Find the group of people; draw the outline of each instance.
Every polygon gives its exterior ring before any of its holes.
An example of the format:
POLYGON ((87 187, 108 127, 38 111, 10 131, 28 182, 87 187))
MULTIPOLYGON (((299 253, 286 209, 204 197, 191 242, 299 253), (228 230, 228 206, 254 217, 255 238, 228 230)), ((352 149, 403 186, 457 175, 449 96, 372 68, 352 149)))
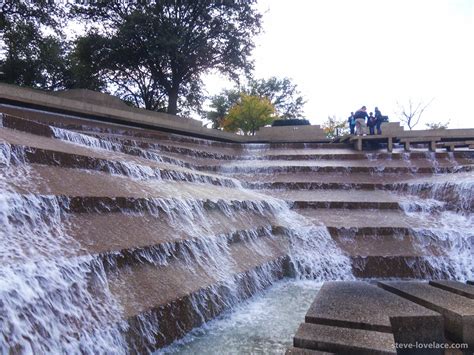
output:
POLYGON ((376 129, 378 134, 382 134, 381 126, 383 122, 388 121, 388 116, 382 116, 381 111, 376 106, 374 110, 375 114, 371 111, 368 115, 366 106, 362 106, 360 109, 355 112, 356 113, 352 112, 348 119, 350 130, 351 135, 358 134, 356 135, 361 135, 365 134, 365 127, 369 127, 369 134, 374 135, 376 129))

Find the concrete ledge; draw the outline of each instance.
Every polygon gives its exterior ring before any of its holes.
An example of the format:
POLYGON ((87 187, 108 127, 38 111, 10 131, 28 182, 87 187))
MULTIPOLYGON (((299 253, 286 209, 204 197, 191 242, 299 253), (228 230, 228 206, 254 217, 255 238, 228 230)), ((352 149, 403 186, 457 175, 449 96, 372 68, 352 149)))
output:
POLYGON ((262 140, 276 142, 290 142, 306 141, 329 142, 332 140, 327 138, 325 134, 323 129, 321 129, 319 125, 312 125, 308 126, 293 126, 271 127, 263 127, 259 129, 256 133, 255 137, 262 140))
POLYGON ((431 286, 427 283, 415 282, 379 282, 378 285, 384 289, 414 302, 442 314, 445 322, 445 330, 449 337, 456 341, 467 343, 471 349, 474 348, 474 300, 431 286))
POLYGON ((455 281, 445 280, 441 280, 443 281, 430 281, 429 284, 433 286, 468 298, 473 299, 474 299, 474 285, 465 284, 461 282, 455 281))
POLYGON ((306 323, 311 323, 356 329, 362 329, 380 332, 393 333, 396 342, 407 344, 418 342, 428 343, 435 342, 441 343, 445 341, 443 331, 443 320, 440 314, 418 305, 368 283, 359 281, 349 282, 326 282, 318 293, 305 318, 306 323))
POLYGON ((201 121, 179 116, 129 107, 115 97, 106 94, 85 90, 74 90, 62 92, 49 92, 0 83, 0 102, 16 106, 37 109, 71 115, 76 115, 83 118, 150 129, 162 130, 169 132, 209 139, 240 143, 265 142, 330 142, 331 140, 326 138, 322 129, 318 126, 299 126, 296 130, 292 127, 271 127, 258 132, 256 136, 245 136, 214 129, 203 127, 201 121))
POLYGON ((335 353, 333 353, 325 352, 321 351, 306 349, 302 348, 298 348, 292 347, 293 348, 289 348, 285 353, 285 355, 330 355, 335 353))
POLYGON ((294 347, 303 348, 314 350, 328 351, 337 353, 350 354, 396 354, 394 338, 392 334, 365 330, 356 329, 342 328, 318 324, 302 323, 299 328, 294 338, 294 347))

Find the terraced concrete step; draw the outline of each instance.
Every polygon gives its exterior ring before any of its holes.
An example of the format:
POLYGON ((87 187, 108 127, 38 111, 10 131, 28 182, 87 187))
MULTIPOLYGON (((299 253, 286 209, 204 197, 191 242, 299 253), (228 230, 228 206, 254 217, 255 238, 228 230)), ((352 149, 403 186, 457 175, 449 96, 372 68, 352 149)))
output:
POLYGON ((448 280, 440 280, 438 281, 430 281, 429 283, 430 285, 465 297, 472 299, 474 299, 474 285, 469 284, 456 281, 448 280))
POLYGON ((379 332, 392 333, 397 343, 414 344, 416 341, 426 343, 436 342, 441 343, 445 341, 444 337, 443 320, 441 315, 428 309, 365 282, 358 281, 348 282, 325 282, 306 314, 305 322, 345 328, 370 330, 379 332))
MULTIPOLYGON (((131 325, 130 333, 133 341, 139 344, 150 341, 136 330, 150 319, 155 321, 155 344, 143 344, 139 347, 151 346, 155 349, 165 345, 182 336, 191 329, 216 316, 225 309, 246 298, 284 276, 287 245, 284 240, 262 240, 258 243, 266 243, 267 255, 261 255, 251 247, 238 243, 229 245, 229 262, 207 266, 199 264, 190 264, 180 260, 174 260, 164 266, 157 266, 147 263, 130 265, 108 275, 110 289, 123 308, 125 316, 131 325)), ((204 264, 212 261, 203 260, 204 264)))
POLYGON ((448 229, 456 230, 461 227, 468 229, 468 225, 461 225, 459 220, 448 224, 452 215, 450 211, 430 214, 424 213, 413 213, 407 214, 401 210, 386 210, 380 211, 363 209, 359 210, 337 209, 328 210, 326 209, 295 209, 295 211, 311 220, 316 224, 322 224, 341 235, 357 234, 359 230, 364 234, 377 234, 388 235, 392 229, 395 234, 399 233, 406 234, 405 231, 417 232, 421 235, 423 231, 441 229, 450 230, 448 229))
POLYGON ((445 326, 445 331, 449 337, 458 342, 468 343, 469 347, 474 348, 474 300, 441 289, 430 285, 428 283, 412 282, 397 282, 379 282, 378 285, 382 288, 439 313, 443 315, 445 326))
POLYGON ((9 143, 16 154, 30 163, 37 163, 45 165, 102 171, 130 176, 138 178, 155 177, 166 179, 171 179, 193 181, 199 181, 227 185, 235 185, 231 180, 214 175, 196 171, 170 164, 156 161, 124 153, 92 148, 80 145, 67 143, 57 139, 48 138, 10 130, 0 127, 0 138, 9 143))
MULTIPOLYGON (((146 198, 178 199, 187 200, 229 200, 246 200, 261 201, 268 200, 267 196, 247 190, 230 187, 218 186, 210 184, 154 179, 141 180, 119 175, 113 175, 101 172, 78 169, 45 166, 40 164, 31 164, 25 171, 21 166, 19 172, 26 174, 31 184, 27 187, 30 193, 64 196, 88 197, 146 198)), ((16 185, 21 190, 23 184, 20 180, 16 185)))
POLYGON ((197 170, 203 171, 220 173, 228 175, 243 174, 263 174, 268 175, 286 173, 337 173, 348 174, 357 173, 378 174, 395 173, 400 174, 421 173, 425 174, 430 173, 451 173, 463 171, 473 171, 473 164, 470 162, 462 165, 446 163, 446 166, 417 166, 409 167, 405 166, 389 167, 381 167, 376 164, 372 166, 323 166, 302 164, 296 165, 281 164, 277 165, 259 166, 251 166, 243 164, 243 166, 237 166, 219 165, 213 166, 209 165, 201 166, 196 166, 197 170))
POLYGON ((373 255, 368 256, 350 256, 353 275, 358 278, 367 279, 416 279, 425 280, 429 278, 447 278, 451 276, 449 268, 445 269, 441 269, 435 265, 426 257, 409 256, 373 255))
POLYGON ((301 348, 347 354, 375 354, 379 355, 392 354, 396 354, 395 347, 395 342, 392 334, 381 332, 357 329, 343 328, 318 324, 302 323, 295 334, 294 341, 294 347, 301 348))

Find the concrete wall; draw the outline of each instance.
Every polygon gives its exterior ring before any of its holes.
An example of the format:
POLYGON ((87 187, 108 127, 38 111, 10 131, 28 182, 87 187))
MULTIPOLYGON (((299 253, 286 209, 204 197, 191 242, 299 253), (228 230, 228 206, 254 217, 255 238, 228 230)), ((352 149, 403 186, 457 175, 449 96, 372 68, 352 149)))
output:
POLYGON ((318 125, 313 125, 309 126, 291 126, 269 127, 263 127, 259 129, 256 133, 256 137, 265 140, 269 140, 277 142, 294 141, 304 141, 308 142, 318 140, 316 141, 321 141, 328 140, 325 135, 324 130, 318 125))
POLYGON ((129 107, 115 97, 110 95, 86 90, 72 90, 61 92, 48 92, 0 83, 0 101, 7 103, 18 102, 34 107, 58 110, 70 114, 75 114, 86 116, 102 117, 107 119, 111 119, 120 124, 130 123, 168 130, 178 133, 204 137, 210 139, 224 140, 243 143, 250 142, 281 142, 285 141, 304 142, 325 139, 319 126, 305 126, 304 130, 300 125, 297 129, 285 127, 264 128, 258 132, 256 136, 244 136, 203 127, 201 121, 173 115, 129 107))

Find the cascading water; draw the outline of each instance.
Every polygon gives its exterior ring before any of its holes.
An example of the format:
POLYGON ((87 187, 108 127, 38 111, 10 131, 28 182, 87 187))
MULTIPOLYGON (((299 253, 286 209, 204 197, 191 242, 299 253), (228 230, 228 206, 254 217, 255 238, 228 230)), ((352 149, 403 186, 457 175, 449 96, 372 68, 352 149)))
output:
MULTIPOLYGON (((33 352, 114 353, 152 351, 267 288, 286 275, 298 280, 353 280, 351 258, 341 248, 326 226, 292 208, 291 203, 269 196, 262 190, 246 190, 233 174, 246 175, 250 182, 254 174, 307 173, 317 176, 319 172, 349 175, 357 167, 373 181, 382 182, 388 168, 395 172, 397 163, 389 153, 390 165, 378 164, 386 155, 368 155, 366 163, 331 162, 327 159, 312 159, 281 164, 253 158, 256 152, 261 158, 273 148, 266 144, 239 147, 238 163, 232 162, 232 156, 213 151, 207 141, 189 138, 172 142, 173 150, 146 141, 137 143, 130 138, 91 136, 51 126, 56 143, 72 155, 71 145, 81 154, 95 157, 96 165, 76 165, 91 175, 114 177, 106 181, 116 184, 129 181, 147 184, 149 189, 139 198, 116 198, 98 196, 98 206, 72 204, 73 197, 28 193, 36 188, 31 177, 35 170, 29 164, 29 151, 17 143, 14 147, 0 141, 0 227, 2 269, 0 273, 1 351, 33 352), (75 213, 94 214, 94 218, 116 214, 124 218, 135 217, 162 222, 168 229, 158 230, 140 245, 119 245, 92 252, 68 233, 75 213), (127 291, 120 288, 145 269, 158 273, 167 268, 185 275, 168 304, 137 306, 135 300, 127 305, 127 291), (188 151, 193 144, 204 148, 202 156, 188 151), (178 142, 184 142, 186 157, 175 154, 180 148, 178 142), (226 161, 206 167, 211 157, 226 161), (182 290, 195 279, 203 284, 182 290), (166 327, 176 332, 169 337, 166 327), (173 308, 173 302, 181 304, 182 308, 173 308)), ((391 185, 392 197, 412 220, 438 219, 436 228, 410 228, 420 250, 442 248, 443 258, 435 253, 428 260, 433 268, 443 275, 462 280, 473 277, 472 246, 472 175, 466 172, 464 180, 450 181, 415 181, 391 185)), ((413 175, 419 170, 407 154, 399 165, 413 175)), ((438 161, 430 162, 435 171, 440 172, 438 161)), ((230 152, 235 148, 218 143, 230 152)), ((320 286, 310 287, 312 293, 320 286)))
POLYGON ((14 173, 10 168, 10 162, 15 158, 5 144, 1 152, 3 165, 0 169, 0 257, 2 267, 0 271, 0 352, 5 353, 12 351, 19 353, 97 353, 104 352, 126 353, 126 343, 121 335, 126 326, 120 319, 120 308, 108 291, 104 269, 100 259, 89 256, 77 256, 76 252, 81 248, 65 234, 66 215, 61 211, 60 204, 56 197, 17 193, 11 186, 11 182, 25 186, 29 180, 27 167, 16 168, 14 173))
MULTIPOLYGON (((2 249, 1 258, 4 265, 0 274, 2 334, 0 347, 4 353, 12 349, 25 353, 60 352, 75 353, 128 352, 130 344, 125 338, 128 327, 119 304, 109 289, 107 273, 113 274, 118 267, 117 261, 124 256, 120 252, 103 255, 91 255, 81 250, 81 246, 67 235, 69 198, 17 193, 14 186, 25 189, 29 183, 29 170, 21 148, 14 151, 2 143, 0 160, 1 178, 0 216, 2 249)), ((165 217, 176 231, 180 231, 189 237, 181 243, 161 244, 157 247, 149 247, 133 252, 132 257, 142 263, 165 266, 174 259, 183 260, 189 269, 202 269, 218 283, 191 295, 192 310, 203 323, 210 303, 214 309, 228 309, 255 293, 269 286, 282 275, 284 259, 269 262, 243 274, 235 274, 233 257, 230 252, 230 246, 236 239, 245 240, 247 247, 263 256, 271 253, 270 241, 280 242, 269 225, 259 230, 234 231, 229 235, 211 235, 205 204, 210 204, 230 219, 237 211, 244 210, 266 217, 271 216, 279 222, 290 243, 290 257, 294 272, 299 278, 350 278, 350 266, 335 246, 325 228, 312 226, 281 200, 271 199, 243 189, 237 180, 226 178, 224 185, 240 189, 247 196, 252 196, 255 200, 233 201, 216 200, 204 203, 190 200, 149 198, 136 209, 141 213, 147 213, 157 218, 165 217)), ((129 149, 120 144, 57 128, 52 127, 56 139, 98 150, 120 153, 130 153, 129 149)), ((117 162, 104 162, 103 171, 140 180, 155 179, 159 180, 163 177, 147 166, 121 160, 117 162)), ((156 312, 144 312, 137 317, 136 327, 151 350, 161 334, 160 320, 156 312)), ((133 154, 155 162, 184 166, 180 161, 163 159, 159 154, 134 147, 133 154)), ((192 183, 206 183, 210 180, 196 179, 192 183)), ((190 181, 181 175, 177 180, 190 181)), ((124 209, 122 213, 138 213, 124 209)), ((143 343, 135 346, 143 348, 143 343)))
MULTIPOLYGON (((444 175, 436 174, 431 177, 421 180, 414 179, 408 182, 400 183, 395 186, 396 195, 400 205, 405 214, 414 220, 429 222, 431 226, 410 228, 417 241, 417 245, 420 250, 441 249, 436 255, 425 257, 434 272, 434 278, 449 278, 463 281, 474 278, 474 234, 473 230, 474 220, 471 212, 474 205, 474 174, 470 172, 461 172, 454 175, 444 175)), ((425 155, 431 162, 435 173, 439 173, 439 164, 434 154, 430 152, 425 155)), ((455 161, 453 154, 447 156, 450 161, 455 161)))

